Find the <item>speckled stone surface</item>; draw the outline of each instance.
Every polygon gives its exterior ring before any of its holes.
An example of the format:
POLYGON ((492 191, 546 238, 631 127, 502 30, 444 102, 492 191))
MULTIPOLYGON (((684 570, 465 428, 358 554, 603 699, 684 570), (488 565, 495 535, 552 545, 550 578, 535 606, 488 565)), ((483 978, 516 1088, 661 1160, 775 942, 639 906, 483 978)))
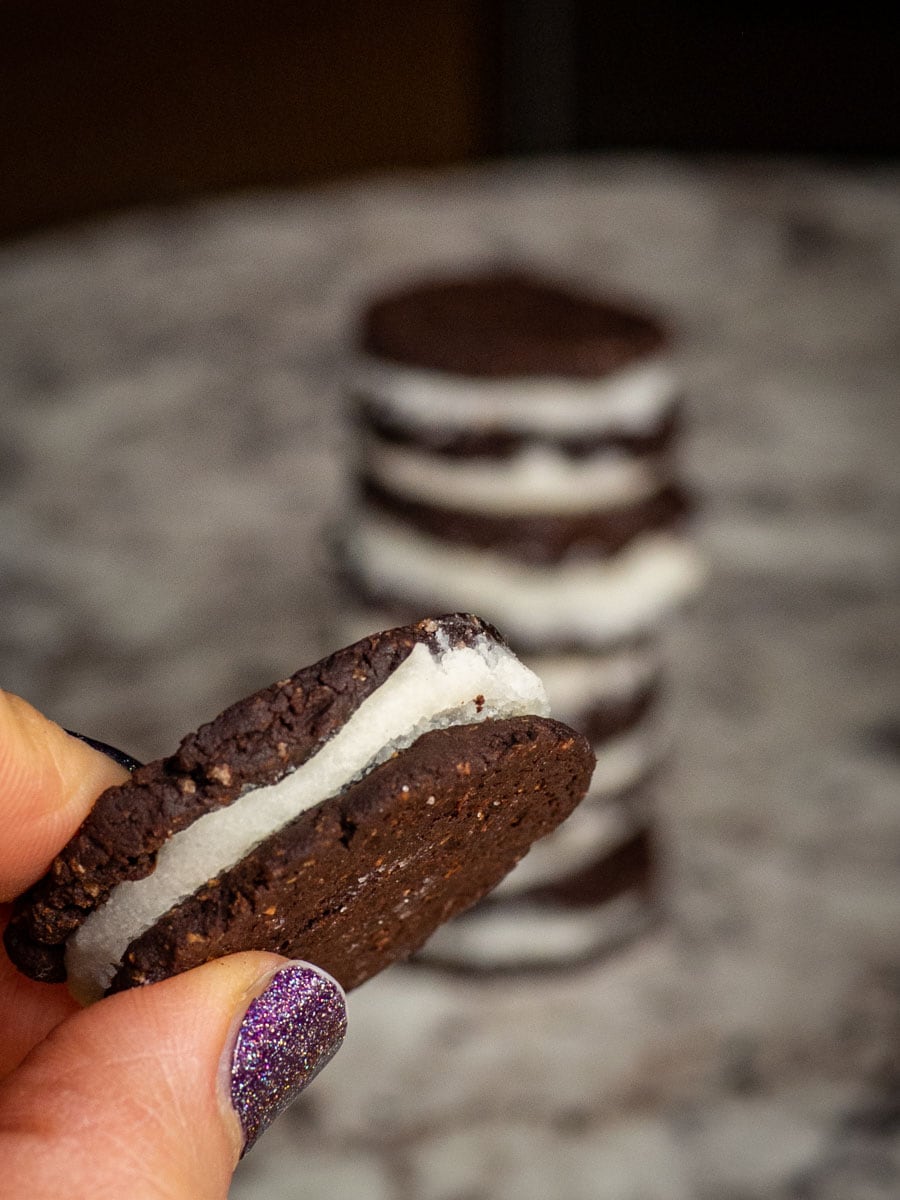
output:
POLYGON ((138 212, 0 247, 0 681, 65 723, 149 759, 232 700, 333 649, 336 586, 327 549, 343 502, 341 376, 353 312, 368 293, 429 268, 524 262, 660 306, 680 330, 680 362, 692 403, 683 465, 704 498, 699 533, 713 568, 707 590, 670 639, 679 747, 662 794, 668 925, 606 965, 540 982, 472 984, 395 968, 351 996, 347 1043, 333 1063, 242 1163, 233 1199, 337 1196, 384 1200, 890 1200, 900 1194, 900 715, 898 669, 900 470, 900 171, 778 162, 608 159, 511 167, 223 201, 156 213, 138 212))

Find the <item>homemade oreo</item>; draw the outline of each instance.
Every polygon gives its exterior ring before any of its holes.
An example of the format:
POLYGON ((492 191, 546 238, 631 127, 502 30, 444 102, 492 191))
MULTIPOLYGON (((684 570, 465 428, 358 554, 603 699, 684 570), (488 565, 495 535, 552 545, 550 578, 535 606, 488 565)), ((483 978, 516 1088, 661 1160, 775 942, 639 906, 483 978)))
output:
POLYGON ((343 543, 344 566, 359 594, 376 603, 477 608, 502 624, 518 650, 607 646, 652 629, 697 586, 700 566, 684 530, 687 501, 672 472, 672 451, 678 425, 679 393, 664 329, 654 318, 526 276, 511 274, 428 282, 375 301, 363 317, 360 355, 350 383, 360 440, 357 470, 358 500, 343 543))
POLYGON ((175 755, 136 769, 129 781, 104 793, 81 828, 38 883, 17 901, 4 938, 11 960, 32 978, 67 982, 81 1000, 163 978, 237 949, 265 949, 313 961, 350 988, 419 948, 436 927, 493 888, 535 840, 547 834, 570 813, 587 790, 594 761, 586 739, 546 716, 544 688, 491 628, 472 616, 456 615, 374 635, 240 702, 184 740, 175 755))

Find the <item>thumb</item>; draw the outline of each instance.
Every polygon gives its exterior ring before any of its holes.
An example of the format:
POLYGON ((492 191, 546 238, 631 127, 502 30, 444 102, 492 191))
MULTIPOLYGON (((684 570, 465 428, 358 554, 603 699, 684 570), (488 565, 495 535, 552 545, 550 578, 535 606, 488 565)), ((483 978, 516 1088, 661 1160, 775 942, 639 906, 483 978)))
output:
POLYGON ((108 787, 122 782, 129 775, 126 769, 69 734, 17 696, 0 690, 0 816, 4 833, 0 841, 0 901, 12 899, 42 875, 59 849, 67 842, 84 819, 97 796, 108 787))
POLYGON ((43 1200, 64 1195, 74 1197, 185 1200, 224 1200, 238 1157, 326 1064, 339 1047, 347 1024, 343 994, 336 982, 317 968, 267 954, 247 953, 224 958, 160 983, 114 995, 67 1019, 39 1044, 0 1089, 0 1158, 3 1168, 3 1196, 43 1200))

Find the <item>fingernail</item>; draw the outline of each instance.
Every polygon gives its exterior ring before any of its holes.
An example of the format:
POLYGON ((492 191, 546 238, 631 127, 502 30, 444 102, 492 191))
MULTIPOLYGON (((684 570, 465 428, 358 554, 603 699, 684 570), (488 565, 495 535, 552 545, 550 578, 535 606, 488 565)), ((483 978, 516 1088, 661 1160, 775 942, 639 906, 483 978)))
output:
POLYGON ((275 1118, 294 1101, 339 1049, 346 1031, 346 1008, 342 988, 331 976, 311 965, 299 962, 289 964, 277 971, 264 990, 251 1002, 240 1025, 231 1063, 231 1100, 243 1127, 245 1154, 275 1118))
POLYGON ((143 764, 127 753, 89 736, 70 730, 66 729, 65 732, 109 757, 129 771, 133 771, 143 764))

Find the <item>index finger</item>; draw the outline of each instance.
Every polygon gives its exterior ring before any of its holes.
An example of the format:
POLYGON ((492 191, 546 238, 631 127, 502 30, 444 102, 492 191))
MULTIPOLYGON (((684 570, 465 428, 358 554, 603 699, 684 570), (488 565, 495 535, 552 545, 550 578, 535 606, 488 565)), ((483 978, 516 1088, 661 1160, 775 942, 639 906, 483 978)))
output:
POLYGON ((37 880, 46 870, 54 856, 74 834, 101 792, 129 777, 127 770, 99 751, 67 733, 18 696, 0 690, 0 888, 0 902, 11 899, 37 880))

